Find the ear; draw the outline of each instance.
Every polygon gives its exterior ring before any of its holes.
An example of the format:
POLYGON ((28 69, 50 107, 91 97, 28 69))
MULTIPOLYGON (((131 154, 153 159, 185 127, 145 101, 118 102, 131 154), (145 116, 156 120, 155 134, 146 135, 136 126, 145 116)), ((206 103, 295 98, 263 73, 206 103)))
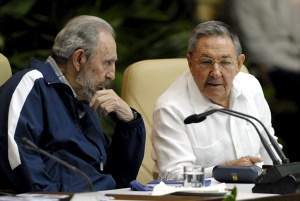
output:
POLYGON ((192 60, 191 56, 192 58, 192 53, 190 52, 189 51, 186 55, 186 56, 188 63, 190 69, 191 67, 191 58, 192 60))
POLYGON ((244 63, 245 59, 245 55, 244 54, 240 54, 237 59, 238 61, 237 60, 238 64, 238 68, 237 71, 238 69, 238 73, 241 69, 244 63))
POLYGON ((80 69, 83 63, 84 64, 86 61, 87 60, 84 49, 80 49, 82 48, 75 50, 72 55, 72 61, 71 59, 72 65, 73 65, 75 70, 78 72, 82 69, 80 69))

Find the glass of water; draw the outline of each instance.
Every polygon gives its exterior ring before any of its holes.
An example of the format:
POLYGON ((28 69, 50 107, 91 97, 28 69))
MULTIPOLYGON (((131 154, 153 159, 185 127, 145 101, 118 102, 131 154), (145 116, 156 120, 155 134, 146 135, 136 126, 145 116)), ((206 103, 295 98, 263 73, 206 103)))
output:
POLYGON ((183 170, 184 174, 184 186, 187 187, 200 187, 204 186, 204 169, 202 166, 198 165, 190 165, 188 166, 184 166, 183 170))

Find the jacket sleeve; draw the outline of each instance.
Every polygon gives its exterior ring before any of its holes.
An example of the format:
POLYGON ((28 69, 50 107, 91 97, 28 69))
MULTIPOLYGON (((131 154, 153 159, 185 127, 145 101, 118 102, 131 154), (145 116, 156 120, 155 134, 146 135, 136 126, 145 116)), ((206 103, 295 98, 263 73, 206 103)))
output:
POLYGON ((145 142, 145 128, 143 120, 139 113, 137 118, 130 122, 124 123, 126 122, 117 121, 116 127, 108 153, 108 159, 106 167, 106 171, 111 174, 115 180, 117 184, 117 188, 128 187, 130 182, 135 179, 137 175, 144 156, 145 142))
POLYGON ((28 149, 25 145, 22 139, 26 137, 34 142, 38 144, 40 136, 43 131, 44 126, 43 123, 43 109, 42 101, 39 95, 38 87, 34 85, 34 81, 29 77, 35 75, 29 74, 24 77, 12 94, 8 109, 7 130, 8 171, 11 174, 9 180, 16 185, 15 188, 19 191, 58 191, 59 187, 59 184, 52 181, 50 177, 46 174, 44 163, 40 155, 34 151, 28 149))

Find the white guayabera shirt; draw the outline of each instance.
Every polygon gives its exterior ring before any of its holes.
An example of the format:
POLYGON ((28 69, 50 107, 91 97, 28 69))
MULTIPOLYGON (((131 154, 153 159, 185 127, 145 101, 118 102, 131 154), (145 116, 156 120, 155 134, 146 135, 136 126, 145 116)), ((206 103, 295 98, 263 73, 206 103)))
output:
MULTIPOLYGON (((153 131, 152 135, 153 151, 152 156, 155 162, 155 167, 161 177, 165 177, 168 175, 175 175, 181 170, 184 165, 196 164, 205 167, 205 172, 207 176, 211 176, 212 168, 216 165, 222 164, 227 161, 234 160, 244 156, 261 156, 265 164, 272 164, 271 160, 264 148, 254 127, 247 121, 222 113, 215 113, 209 116, 204 122, 185 125, 183 121, 187 117, 192 114, 198 114, 213 108, 222 108, 213 103, 201 94, 196 85, 190 72, 186 72, 181 76, 161 95, 156 104, 153 116, 153 131)), ((261 120, 265 125, 271 134, 276 139, 271 123, 271 115, 269 107, 265 99, 261 86, 256 78, 252 75, 240 72, 234 79, 230 100, 230 109, 252 115, 261 120)), ((260 126, 258 126, 262 133, 265 135, 260 126)))

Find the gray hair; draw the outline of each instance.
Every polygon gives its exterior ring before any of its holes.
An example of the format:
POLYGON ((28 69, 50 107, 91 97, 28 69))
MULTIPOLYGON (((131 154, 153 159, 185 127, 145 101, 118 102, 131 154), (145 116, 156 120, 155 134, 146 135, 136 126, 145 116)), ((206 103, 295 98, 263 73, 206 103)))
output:
POLYGON ((106 32, 111 33, 113 37, 115 36, 114 31, 110 24, 104 20, 98 17, 85 15, 81 15, 71 19, 57 35, 55 39, 54 44, 52 48, 52 53, 55 60, 59 63, 66 63, 68 59, 73 53, 77 49, 81 48, 85 50, 85 53, 88 58, 94 51, 98 44, 98 36, 99 32, 106 32))
POLYGON ((218 21, 209 21, 198 24, 193 31, 192 34, 189 39, 188 46, 188 53, 192 52, 195 49, 197 41, 201 38, 207 36, 226 36, 230 38, 234 44, 237 55, 241 54, 242 53, 242 49, 238 36, 233 32, 232 31, 228 25, 222 22, 218 21))

